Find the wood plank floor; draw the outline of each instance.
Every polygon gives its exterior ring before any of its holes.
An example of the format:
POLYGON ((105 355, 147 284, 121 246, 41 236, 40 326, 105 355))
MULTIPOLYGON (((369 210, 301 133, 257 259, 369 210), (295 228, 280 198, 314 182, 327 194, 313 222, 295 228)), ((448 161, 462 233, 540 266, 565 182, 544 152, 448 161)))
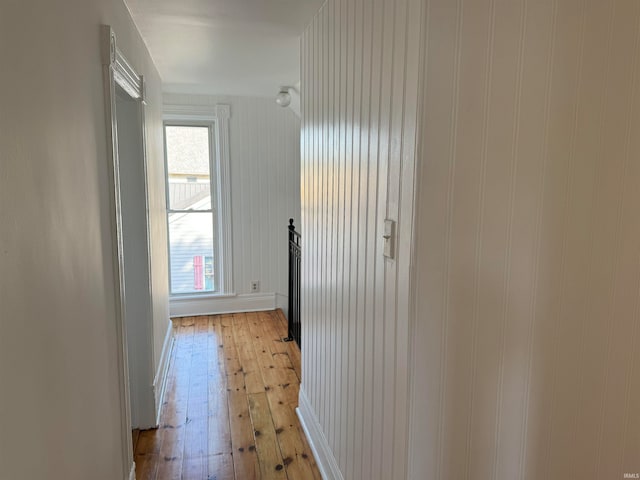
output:
POLYGON ((133 432, 134 451, 137 480, 251 480, 256 479, 321 480, 320 475, 295 412, 300 382, 300 352, 295 343, 284 343, 279 340, 286 335, 286 321, 281 311, 274 311, 174 319, 175 342, 171 357, 166 395, 159 429, 133 432))

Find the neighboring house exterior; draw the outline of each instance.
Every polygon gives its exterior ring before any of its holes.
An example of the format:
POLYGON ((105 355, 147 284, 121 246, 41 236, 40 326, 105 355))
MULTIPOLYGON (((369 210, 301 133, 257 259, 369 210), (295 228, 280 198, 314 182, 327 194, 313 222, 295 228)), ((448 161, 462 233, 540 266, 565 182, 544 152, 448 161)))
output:
POLYGON ((169 228, 171 279, 171 292, 176 293, 189 293, 207 291, 215 291, 217 287, 214 280, 215 253, 212 217, 209 211, 199 212, 197 210, 208 209, 211 203, 211 197, 208 183, 185 183, 169 178, 169 188, 171 195, 175 195, 174 209, 188 210, 180 213, 170 213, 168 218, 169 228))

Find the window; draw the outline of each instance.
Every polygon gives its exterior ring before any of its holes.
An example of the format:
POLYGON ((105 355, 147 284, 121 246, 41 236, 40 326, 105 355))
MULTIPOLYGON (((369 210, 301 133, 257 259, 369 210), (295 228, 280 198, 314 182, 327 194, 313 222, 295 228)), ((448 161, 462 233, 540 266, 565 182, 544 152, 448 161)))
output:
POLYGON ((213 124, 180 124, 166 123, 165 128, 165 139, 167 178, 167 213, 169 236, 170 286, 172 294, 216 293, 221 291, 220 266, 221 262, 219 230, 220 223, 217 213, 217 191, 220 187, 216 170, 213 124))
POLYGON ((190 301, 194 295, 233 295, 233 271, 232 264, 229 135, 230 106, 222 104, 204 106, 164 104, 167 205, 170 289, 172 301, 190 301))

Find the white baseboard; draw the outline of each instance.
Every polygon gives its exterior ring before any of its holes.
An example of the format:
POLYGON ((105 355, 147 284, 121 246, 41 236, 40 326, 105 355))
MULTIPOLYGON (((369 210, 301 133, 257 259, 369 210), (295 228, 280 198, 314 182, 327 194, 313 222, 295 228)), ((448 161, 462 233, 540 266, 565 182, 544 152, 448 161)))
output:
POLYGON ((299 406, 296 410, 306 437, 311 448, 323 480, 344 480, 332 451, 328 443, 320 425, 302 386, 299 392, 299 406))
POLYGON ((167 329, 157 370, 154 378, 153 387, 155 403, 156 421, 156 425, 159 425, 162 408, 166 389, 169 364, 174 343, 173 328, 172 322, 168 321, 167 329))
POLYGON ((280 308, 284 313, 286 318, 288 318, 288 301, 289 297, 286 295, 281 294, 276 292, 275 296, 275 300, 276 308, 280 308))
POLYGON ((258 293, 254 294, 246 294, 222 296, 202 296, 174 297, 170 298, 170 317, 180 317, 202 315, 208 315, 254 311, 273 310, 276 308, 276 294, 272 293, 258 293))
MULTIPOLYGON (((129 475, 128 480, 136 480, 135 462, 132 462, 132 464, 129 475)), ((127 480, 126 478, 125 480, 127 480)))

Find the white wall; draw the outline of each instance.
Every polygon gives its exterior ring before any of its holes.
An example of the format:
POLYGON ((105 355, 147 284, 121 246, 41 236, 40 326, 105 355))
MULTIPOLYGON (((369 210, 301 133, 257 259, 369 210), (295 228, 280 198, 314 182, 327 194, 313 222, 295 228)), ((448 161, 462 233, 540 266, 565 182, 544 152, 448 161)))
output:
POLYGON ((640 471, 640 437, 639 312, 640 176, 640 117, 639 78, 640 4, 633 0, 596 1, 426 0, 424 55, 419 197, 416 209, 415 355, 410 478, 439 480, 480 479, 511 480, 612 479, 640 471))
MULTIPOLYGON (((112 24, 118 37, 119 46, 147 81, 148 107, 149 174, 152 179, 162 179, 161 106, 160 79, 123 3, 116 0, 66 0, 58 2, 6 0, 0 8, 0 55, 4 65, 0 83, 0 314, 0 480, 41 478, 110 480, 128 478, 130 465, 122 458, 114 290, 108 183, 108 168, 103 83, 100 46, 100 24, 112 24)), ((154 263, 154 296, 156 321, 167 323, 164 227, 164 190, 153 187, 150 193, 154 263)))
POLYGON ((328 0, 306 31, 302 40, 302 212, 303 223, 302 347, 303 371, 300 412, 327 478, 390 480, 406 478, 407 397, 409 273, 419 53, 420 0, 370 1, 359 0, 328 0), (398 222, 397 260, 385 260, 382 254, 382 227, 385 216, 398 222))
POLYGON ((218 104, 230 104, 231 116, 229 125, 230 145, 231 201, 234 291, 238 294, 250 294, 250 281, 260 280, 262 292, 287 295, 288 262, 287 227, 289 218, 294 218, 297 226, 300 218, 300 160, 299 137, 300 122, 290 109, 277 106, 273 98, 222 96, 204 96, 164 93, 165 104, 180 105, 212 106, 218 104))

